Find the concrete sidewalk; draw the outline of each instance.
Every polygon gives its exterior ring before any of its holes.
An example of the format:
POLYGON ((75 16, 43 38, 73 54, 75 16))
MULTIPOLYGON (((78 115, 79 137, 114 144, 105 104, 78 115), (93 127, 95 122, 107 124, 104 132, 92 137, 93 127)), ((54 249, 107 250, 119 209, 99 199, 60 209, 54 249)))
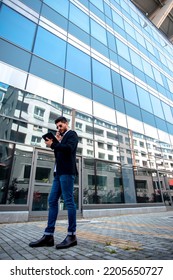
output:
MULTIPOLYGON (((80 219, 77 221, 78 225, 77 230, 78 244, 79 245, 65 250, 56 250, 55 247, 50 247, 30 248, 28 245, 30 241, 36 240, 42 237, 44 229, 46 225, 46 221, 20 223, 0 224, 0 260, 52 260, 50 259, 59 260, 138 260, 166 260, 173 260, 173 210, 169 211, 157 213, 137 214, 122 215, 111 217, 92 218, 88 220, 84 219, 80 219)), ((67 220, 59 220, 57 224, 55 236, 55 243, 58 243, 62 241, 66 235, 67 224, 67 220)))

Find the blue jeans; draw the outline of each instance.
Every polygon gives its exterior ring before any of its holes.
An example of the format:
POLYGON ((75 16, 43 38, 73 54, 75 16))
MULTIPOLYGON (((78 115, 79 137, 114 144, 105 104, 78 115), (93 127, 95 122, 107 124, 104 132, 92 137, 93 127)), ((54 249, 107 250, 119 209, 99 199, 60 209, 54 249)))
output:
POLYGON ((64 201, 66 207, 68 212, 68 235, 72 235, 76 233, 76 206, 74 200, 73 192, 74 186, 74 182, 75 176, 71 175, 55 175, 52 186, 51 191, 49 195, 48 201, 49 203, 48 222, 44 234, 48 235, 52 235, 54 234, 55 226, 58 214, 58 201, 62 194, 64 201))

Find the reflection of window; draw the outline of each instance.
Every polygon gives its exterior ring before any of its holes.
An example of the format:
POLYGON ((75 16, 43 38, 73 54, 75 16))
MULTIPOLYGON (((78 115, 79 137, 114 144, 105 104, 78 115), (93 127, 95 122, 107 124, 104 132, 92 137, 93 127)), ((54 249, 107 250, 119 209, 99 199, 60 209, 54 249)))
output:
POLYGON ((98 153, 98 156, 100 159, 104 159, 105 158, 105 154, 103 153, 98 153))
POLYGON ((107 186, 107 177, 105 176, 98 176, 100 175, 96 176, 97 186, 98 186, 102 187, 107 186))
POLYGON ((139 142, 140 146, 140 147, 144 147, 144 142, 139 141, 141 142, 139 142))
POLYGON ((39 107, 35 107, 34 110, 34 117, 39 119, 42 120, 43 120, 45 110, 39 107))
POLYGON ((33 128, 33 130, 40 131, 42 131, 42 126, 34 125, 33 128))
POLYGON ((104 149, 104 143, 100 142, 98 142, 98 148, 104 149))
POLYGON ((76 122, 76 129, 81 130, 82 130, 82 123, 76 122))
POLYGON ((87 150, 87 154, 89 155, 93 155, 93 151, 91 150, 87 150))
POLYGON ((91 145, 92 147, 93 143, 93 140, 89 139, 87 139, 87 145, 91 145))
POLYGON ((34 145, 40 145, 41 141, 41 137, 36 136, 32 136, 31 140, 31 144, 34 145))
POLYGON ((108 155, 108 160, 113 161, 113 155, 108 155))
POLYGON ((24 178, 25 178, 29 179, 30 177, 31 165, 25 165, 24 168, 24 178))
POLYGON ((50 174, 51 172, 51 168, 37 167, 36 169, 36 173, 35 180, 38 181, 42 181, 46 183, 50 182, 49 181, 50 174))
POLYGON ((113 146, 108 144, 107 147, 108 150, 111 151, 113 150, 113 146))
POLYGON ((50 112, 49 119, 49 123, 53 123, 54 124, 56 119, 60 116, 54 113, 50 112))

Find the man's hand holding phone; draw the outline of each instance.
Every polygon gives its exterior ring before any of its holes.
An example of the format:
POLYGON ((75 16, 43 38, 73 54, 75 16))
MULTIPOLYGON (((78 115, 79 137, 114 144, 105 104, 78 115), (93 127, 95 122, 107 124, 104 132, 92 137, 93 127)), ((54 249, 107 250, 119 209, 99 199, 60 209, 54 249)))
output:
POLYGON ((58 131, 57 131, 55 136, 58 141, 60 142, 62 139, 62 134, 58 131))

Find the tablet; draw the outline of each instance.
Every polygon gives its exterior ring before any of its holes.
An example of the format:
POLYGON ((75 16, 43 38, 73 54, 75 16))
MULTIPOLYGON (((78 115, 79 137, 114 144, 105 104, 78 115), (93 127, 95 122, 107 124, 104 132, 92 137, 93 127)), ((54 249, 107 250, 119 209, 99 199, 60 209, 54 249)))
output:
POLYGON ((54 143, 57 142, 58 142, 58 141, 52 132, 49 132, 47 133, 43 135, 42 134, 42 138, 46 141, 48 140, 46 138, 52 139, 54 143))

